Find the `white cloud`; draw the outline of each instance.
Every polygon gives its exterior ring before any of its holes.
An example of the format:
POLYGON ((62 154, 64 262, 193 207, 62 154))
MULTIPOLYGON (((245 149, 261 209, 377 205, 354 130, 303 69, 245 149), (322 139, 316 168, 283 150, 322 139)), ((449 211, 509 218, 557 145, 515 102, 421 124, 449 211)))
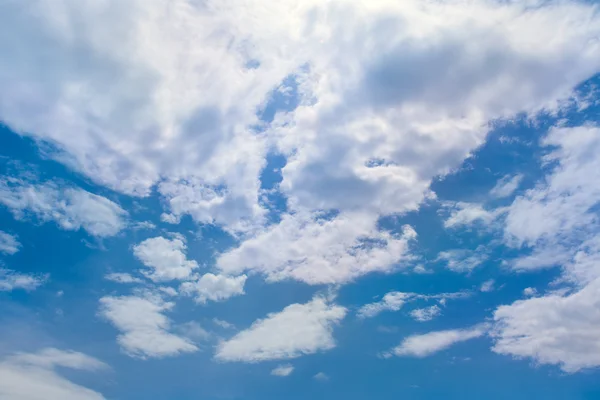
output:
POLYGON ((231 297, 244 294, 244 285, 248 276, 244 275, 233 277, 222 275, 217 275, 210 273, 202 275, 197 281, 183 282, 180 287, 181 292, 188 295, 195 296, 196 301, 203 304, 209 300, 214 301, 222 301, 231 297))
POLYGON ((11 291, 16 289, 20 289, 28 291, 31 291, 36 289, 43 284, 44 284, 48 277, 45 275, 37 275, 23 274, 9 269, 1 268, 0 266, 0 291, 11 291))
POLYGON ((480 245, 476 250, 458 249, 454 249, 440 252, 437 257, 436 261, 440 261, 445 262, 447 268, 455 272, 469 272, 483 263, 488 259, 488 256, 485 249, 480 245))
POLYGON ((293 372, 294 368, 291 364, 283 364, 285 365, 280 365, 275 368, 271 371, 271 375, 283 377, 288 376, 293 372))
POLYGON ((511 355, 518 358, 529 357, 541 364, 558 364, 565 372, 575 372, 581 369, 600 366, 600 344, 598 340, 600 332, 600 278, 575 293, 567 296, 549 295, 517 301, 510 305, 498 307, 493 316, 496 323, 494 332, 495 340, 493 351, 502 354, 511 355))
POLYGON ((438 305, 434 305, 429 307, 418 309, 413 310, 410 314, 412 318, 419 322, 425 322, 430 321, 442 314, 441 313, 441 309, 438 305))
POLYGON ((23 219, 33 215, 43 222, 52 221, 57 223, 60 228, 74 231, 83 229, 93 236, 102 237, 116 236, 126 225, 127 213, 117 204, 108 199, 88 192, 84 190, 68 187, 61 187, 52 181, 38 184, 29 183, 24 180, 15 178, 0 178, 0 203, 7 207, 17 219, 23 219))
MULTIPOLYGON (((489 121, 555 107, 558 101, 569 96, 573 87, 599 70, 600 61, 597 39, 600 23, 592 5, 581 2, 490 2, 486 0, 437 2, 376 0, 284 1, 234 0, 224 3, 177 0, 105 2, 66 0, 57 7, 51 0, 39 0, 32 4, 4 1, 0 7, 0 24, 8 33, 0 38, 0 51, 6 60, 0 68, 0 119, 14 130, 55 144, 61 151, 53 156, 103 185, 131 194, 147 195, 156 185, 172 222, 188 213, 198 222, 223 224, 230 231, 250 232, 253 241, 264 220, 265 210, 260 205, 260 175, 268 149, 276 148, 288 157, 280 186, 293 212, 335 209, 352 218, 368 214, 372 224, 345 241, 350 247, 357 237, 377 235, 375 226, 378 216, 415 209, 425 196, 431 179, 455 167, 486 139, 489 121), (299 76, 300 108, 279 116, 258 136, 249 127, 257 125, 256 110, 264 106, 271 92, 291 73, 299 76)), ((300 280, 338 282, 360 275, 352 265, 351 273, 313 277, 313 272, 297 271, 300 280)), ((289 264, 263 256, 256 269, 287 269, 289 264)), ((294 239, 303 225, 284 222, 279 229, 294 239)), ((261 240, 252 243, 257 252, 270 243, 261 240)))
POLYGON ((182 336, 187 338, 195 342, 205 341, 211 338, 211 334, 207 331, 198 323, 194 321, 192 321, 179 325, 175 328, 182 336))
POLYGON ((130 283, 141 283, 144 281, 139 278, 133 277, 131 274, 127 273, 112 273, 105 275, 104 279, 115 282, 127 284, 130 283))
POLYGON ((159 297, 149 294, 143 297, 137 296, 104 297, 100 299, 100 314, 114 325, 122 333, 118 336, 117 340, 124 352, 131 356, 140 358, 153 357, 158 358, 177 355, 181 353, 198 351, 197 347, 186 338, 170 333, 171 322, 163 313, 169 311, 174 307, 174 303, 164 301, 159 297))
POLYGON ((490 279, 482 283, 482 284, 480 287, 480 291, 483 292, 490 292, 494 290, 495 281, 494 279, 490 279))
POLYGON ((490 192, 490 195, 497 198, 503 198, 511 196, 518 188, 523 178, 523 175, 518 174, 514 176, 508 175, 499 180, 495 186, 490 192))
POLYGON ((322 372, 316 373, 313 377, 315 380, 324 382, 329 380, 329 376, 322 372))
POLYGON ((467 329, 459 330, 454 330, 436 331, 420 335, 416 335, 410 336, 403 340, 400 345, 391 350, 390 354, 400 356, 425 357, 445 349, 455 344, 483 336, 487 332, 487 328, 484 324, 467 329))
POLYGON ((218 345, 215 358, 220 361, 260 362, 268 360, 291 359, 301 356, 331 349, 335 347, 335 342, 332 335, 334 327, 346 316, 347 309, 330 303, 321 297, 317 297, 305 304, 293 304, 284 308, 281 312, 268 314, 266 318, 255 321, 250 328, 240 332, 230 339, 222 342, 218 345))
POLYGON ((364 305, 357 312, 358 317, 363 318, 370 318, 375 316, 384 311, 399 311, 402 307, 413 295, 412 293, 394 292, 390 292, 385 294, 381 301, 364 305))
POLYGON ((198 268, 198 264, 193 260, 188 260, 185 254, 186 246, 183 240, 179 238, 169 239, 162 237, 156 237, 145 240, 133 248, 134 255, 146 266, 152 269, 149 271, 142 271, 148 278, 156 282, 175 280, 184 280, 190 277, 194 269, 198 268))
POLYGON ((59 374, 55 369, 59 367, 81 370, 96 371, 109 368, 108 366, 96 359, 78 352, 57 350, 53 348, 47 348, 35 353, 19 353, 15 355, 6 357, 0 361, 0 398, 11 399, 44 400, 48 399, 81 400, 104 400, 103 396, 99 393, 74 383, 59 374))
POLYGON ((243 242, 241 246, 220 256, 217 261, 217 267, 227 273, 235 274, 247 270, 259 271, 267 275, 268 279, 274 281, 291 278, 311 284, 336 283, 344 283, 368 273, 376 271, 387 272, 394 270, 401 261, 411 259, 408 254, 409 244, 416 236, 415 231, 407 225, 400 236, 377 230, 377 221, 366 215, 339 215, 331 219, 296 214, 284 216, 281 222, 256 237, 243 242))
POLYGON ((21 246, 16 236, 7 233, 3 231, 0 231, 0 253, 4 253, 10 255, 12 255, 18 252, 21 246))
POLYGON ((485 225, 488 225, 494 221, 503 211, 501 208, 490 211, 484 209, 481 204, 459 202, 452 205, 454 209, 448 219, 444 223, 445 228, 456 228, 462 226, 468 226, 473 224, 476 222, 480 222, 485 225))
POLYGON ((218 326, 225 329, 231 329, 235 328, 235 326, 227 321, 216 318, 213 318, 213 323, 218 326))
POLYGON ((538 292, 537 293, 537 289, 530 287, 528 287, 523 290, 523 295, 530 297, 532 296, 536 296, 538 292))

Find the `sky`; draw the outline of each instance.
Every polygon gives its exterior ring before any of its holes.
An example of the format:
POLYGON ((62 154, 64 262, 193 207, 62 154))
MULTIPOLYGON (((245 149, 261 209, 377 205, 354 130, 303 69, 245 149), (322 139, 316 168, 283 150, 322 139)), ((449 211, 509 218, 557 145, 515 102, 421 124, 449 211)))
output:
POLYGON ((302 399, 600 399, 600 35, 600 7, 595 1, 514 0, 315 0, 266 2, 255 0, 10 0, 0 4, 0 399, 34 400, 169 399, 233 400, 302 399))

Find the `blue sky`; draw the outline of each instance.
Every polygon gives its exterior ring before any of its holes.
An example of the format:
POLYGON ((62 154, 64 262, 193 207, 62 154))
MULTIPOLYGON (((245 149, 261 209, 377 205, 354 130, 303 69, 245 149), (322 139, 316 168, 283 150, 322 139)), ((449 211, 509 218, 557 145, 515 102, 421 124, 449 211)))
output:
POLYGON ((600 296, 600 116, 600 13, 595 2, 559 1, 502 2, 498 1, 319 1, 263 3, 256 1, 38 1, 0 4, 0 122, 0 399, 506 399, 600 399, 600 296))

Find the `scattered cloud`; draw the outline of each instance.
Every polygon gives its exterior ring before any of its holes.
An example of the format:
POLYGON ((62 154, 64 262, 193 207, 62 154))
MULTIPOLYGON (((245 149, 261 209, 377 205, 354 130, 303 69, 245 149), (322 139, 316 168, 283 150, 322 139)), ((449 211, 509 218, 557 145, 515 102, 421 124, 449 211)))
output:
POLYGON ((434 305, 429 307, 418 309, 413 310, 410 314, 412 318, 419 322, 425 322, 430 321, 437 317, 441 315, 441 309, 438 305, 434 305))
POLYGON ((275 368, 271 371, 271 375, 282 377, 288 376, 293 372, 294 368, 291 364, 283 364, 285 365, 280 365, 275 368))
POLYGON ((100 393, 76 384, 64 377, 56 371, 57 367, 89 371, 96 371, 108 369, 107 365, 96 359, 81 353, 70 351, 64 351, 52 348, 47 348, 35 353, 19 353, 3 358, 0 362, 0 398, 13 399, 41 400, 52 399, 77 400, 103 400, 104 398, 100 393))
POLYGON ((10 291, 20 289, 27 291, 32 291, 36 289, 47 281, 48 277, 47 275, 33 275, 20 273, 9 269, 1 268, 0 266, 0 291, 10 291))
POLYGON ((21 246, 16 236, 7 233, 3 231, 0 231, 0 252, 5 254, 12 255, 18 252, 21 246))
POLYGON ((233 277, 222 275, 216 275, 208 273, 201 276, 198 280, 182 283, 179 290, 186 295, 194 296, 196 301, 200 303, 205 303, 209 300, 214 301, 222 301, 231 297, 244 294, 244 285, 248 276, 244 275, 233 277))
POLYGON ((231 329, 235 328, 235 326, 227 321, 216 318, 212 318, 214 319, 212 320, 214 324, 224 329, 231 329))
POLYGON ((512 176, 507 175, 500 179, 494 187, 490 192, 490 196, 497 198, 505 198, 511 196, 518 188, 524 176, 519 174, 518 175, 512 176))
POLYGON ((113 324, 121 333, 116 339, 125 353, 133 357, 144 358, 150 357, 159 358, 177 355, 181 353, 194 352, 199 349, 186 338, 171 333, 171 321, 163 314, 174 307, 174 303, 164 301, 158 296, 148 294, 144 296, 124 296, 116 297, 108 296, 100 299, 100 315, 113 324))
POLYGON ((329 380, 329 376, 322 372, 319 372, 313 376, 314 379, 318 381, 324 382, 329 380))
POLYGON ((112 273, 105 275, 104 279, 111 281, 119 283, 127 284, 132 283, 142 283, 143 281, 142 279, 134 277, 131 274, 127 273, 112 273))
POLYGON ((172 239, 168 239, 163 237, 157 237, 144 240, 133 248, 134 255, 150 270, 142 271, 148 278, 156 282, 175 280, 184 280, 190 278, 193 270, 198 268, 198 264, 193 260, 188 260, 185 253, 186 245, 182 239, 177 237, 172 239))
POLYGON ((358 310, 357 314, 359 318, 370 318, 375 316, 384 311, 396 311, 400 310, 407 300, 413 296, 413 293, 394 292, 390 292, 385 294, 381 301, 364 305, 358 310))
POLYGON ((480 287, 480 291, 483 292, 490 292, 494 290, 495 288, 495 281, 493 278, 482 283, 480 287))
POLYGON ((535 296, 538 294, 537 289, 530 287, 528 287, 523 290, 523 295, 530 297, 535 296))
POLYGON ((471 271, 486 261, 488 257, 486 250, 483 246, 479 246, 476 250, 458 249, 454 249, 440 252, 437 257, 436 261, 441 261, 446 263, 446 267, 452 271, 462 273, 466 273, 471 271))
POLYGON ((342 307, 328 303, 323 297, 316 297, 311 301, 304 304, 293 304, 286 307, 281 312, 268 314, 266 318, 255 321, 251 327, 238 333, 234 337, 219 344, 215 356, 218 361, 228 361, 257 362, 269 360, 289 359, 334 348, 333 328, 345 317, 347 310, 342 307))
POLYGON ((0 180, 0 203, 9 209, 16 219, 23 219, 34 216, 42 222, 53 221, 62 229, 74 231, 83 229, 90 235, 100 237, 109 237, 118 234, 126 225, 127 212, 122 209, 119 205, 104 197, 96 195, 81 189, 62 186, 54 182, 32 183, 22 179, 3 176, 0 180))
POLYGON ((385 356, 393 355, 400 356, 425 357, 445 349, 455 344, 483 336, 487 331, 487 325, 479 325, 471 328, 459 330, 452 330, 436 331, 420 335, 416 335, 410 336, 403 340, 401 344, 393 349, 385 356))
POLYGON ((445 220, 444 225, 447 228, 455 228, 473 225, 474 223, 478 222, 484 225, 490 225, 504 210, 500 208, 491 211, 485 210, 481 204, 458 202, 451 205, 452 209, 453 209, 449 218, 445 220))

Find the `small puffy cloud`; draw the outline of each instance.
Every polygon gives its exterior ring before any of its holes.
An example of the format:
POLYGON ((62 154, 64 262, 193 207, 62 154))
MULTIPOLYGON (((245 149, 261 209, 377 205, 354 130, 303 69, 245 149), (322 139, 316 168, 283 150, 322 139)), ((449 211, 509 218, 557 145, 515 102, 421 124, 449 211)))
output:
POLYGON ((501 178, 490 192, 490 195, 496 198, 505 198, 511 196, 518 188, 523 178, 523 175, 517 174, 519 175, 511 176, 508 175, 501 178))
POLYGON ((171 332, 171 321, 163 314, 174 307, 174 303, 164 301, 159 297, 151 295, 143 296, 124 296, 116 297, 108 296, 100 299, 100 315, 113 324, 122 333, 116 338, 124 352, 133 357, 145 358, 150 357, 159 358, 176 355, 187 352, 194 352, 199 349, 186 338, 177 335, 171 332))
POLYGON ((104 400, 103 396, 97 392, 76 384, 61 375, 56 371, 57 367, 89 371, 95 371, 107 369, 107 365, 96 359, 81 353, 70 351, 64 351, 52 348, 47 348, 35 353, 18 353, 0 360, 0 398, 7 399, 45 400, 50 399, 73 400, 104 400))
POLYGON ((324 382, 329 380, 329 376, 322 372, 319 372, 313 376, 314 379, 318 381, 324 382))
POLYGON ((429 274, 433 273, 433 271, 426 268, 422 265, 418 265, 413 268, 413 272, 417 274, 429 274))
POLYGON ((347 310, 343 307, 328 303, 323 297, 316 297, 311 301, 304 304, 293 304, 286 307, 280 312, 268 314, 266 318, 255 321, 251 327, 238 333, 234 337, 219 344, 214 358, 220 361, 257 362, 271 360, 290 359, 334 348, 333 328, 345 317, 347 310))
POLYGON ((492 350, 500 354, 511 355, 517 358, 531 358, 539 364, 557 364, 566 372, 576 372, 582 369, 600 366, 600 343, 598 339, 600 333, 600 278, 571 295, 550 295, 517 301, 513 304, 499 307, 494 314, 495 327, 493 333, 495 340, 492 350))
POLYGON ((146 266, 151 270, 143 272, 148 278, 156 282, 175 280, 184 280, 190 278, 193 270, 199 267, 195 260, 188 260, 185 253, 186 245, 181 238, 168 239, 163 237, 157 237, 144 240, 133 248, 134 255, 146 266))
POLYGON ((425 357, 445 349, 455 344, 483 336, 487 331, 487 326, 483 325, 479 325, 468 329, 436 331, 420 335, 416 335, 410 336, 403 340, 400 345, 391 350, 387 355, 419 357, 425 357))
POLYGON ((535 296, 538 294, 537 289, 530 287, 528 287, 523 290, 523 295, 530 297, 535 296))
POLYGON ((441 308, 436 305, 432 306, 413 310, 410 314, 413 319, 419 322, 425 322, 430 321, 442 314, 441 313, 441 308))
POLYGON ((494 290, 495 281, 493 278, 482 283, 480 287, 480 291, 483 292, 490 292, 494 290))
POLYGON ((36 275, 24 274, 8 269, 0 268, 0 291, 10 291, 20 289, 27 291, 31 291, 36 289, 40 286, 45 283, 48 278, 48 275, 36 275))
POLYGON ((21 246, 16 236, 7 233, 3 231, 0 231, 0 252, 5 254, 12 255, 18 252, 21 246))
POLYGON ((473 225, 475 222, 479 222, 485 225, 492 223, 497 218, 499 214, 503 212, 501 208, 491 211, 485 210, 481 204, 460 202, 452 205, 453 209, 449 218, 445 220, 444 225, 447 228, 454 228, 473 225))
POLYGON ((409 245, 416 237, 415 231, 409 226, 404 227, 402 234, 394 235, 378 229, 377 220, 372 215, 356 214, 341 214, 329 219, 316 215, 284 215, 282 221, 255 237, 245 241, 237 248, 223 254, 217 259, 217 265, 223 272, 235 274, 247 270, 257 271, 266 275, 269 280, 295 279, 310 284, 329 284, 344 283, 371 272, 388 272, 393 270, 405 259, 410 260, 409 245))
POLYGON ((446 267, 452 271, 462 273, 469 272, 483 263, 488 259, 485 249, 480 245, 476 250, 458 249, 454 249, 440 252, 436 260, 437 261, 446 262, 446 267))
POLYGON ((400 310, 407 300, 413 296, 413 293, 394 292, 390 292, 385 294, 381 301, 376 302, 364 305, 357 312, 358 317, 363 318, 370 318, 375 316, 384 311, 396 311, 400 310))
POLYGON ((207 331, 198 323, 194 321, 191 321, 186 323, 178 325, 174 329, 183 336, 195 342, 206 341, 211 337, 211 334, 207 331))
POLYGON ((183 294, 194 296, 196 301, 200 303, 205 303, 209 300, 214 301, 222 301, 234 296, 244 294, 244 287, 247 277, 246 275, 234 277, 223 275, 217 275, 210 273, 202 275, 198 280, 181 283, 180 290, 183 294))
POLYGON ((104 276, 105 279, 111 281, 118 283, 128 284, 131 283, 142 283, 143 281, 142 279, 134 277, 131 274, 127 273, 111 273, 104 276))
POLYGON ((283 377, 288 376, 293 372, 294 368, 291 364, 284 364, 278 366, 271 371, 271 375, 283 377))
POLYGON ((235 326, 227 321, 216 318, 213 318, 213 323, 218 326, 225 329, 230 329, 235 328, 235 326))
POLYGON ((81 189, 69 187, 62 187, 53 182, 48 182, 36 184, 15 178, 0 178, 0 203, 7 207, 17 219, 23 219, 31 215, 44 222, 53 220, 62 229, 75 231, 83 229, 93 236, 102 237, 109 237, 118 234, 126 225, 127 212, 122 209, 119 205, 104 197, 93 194, 81 189))

